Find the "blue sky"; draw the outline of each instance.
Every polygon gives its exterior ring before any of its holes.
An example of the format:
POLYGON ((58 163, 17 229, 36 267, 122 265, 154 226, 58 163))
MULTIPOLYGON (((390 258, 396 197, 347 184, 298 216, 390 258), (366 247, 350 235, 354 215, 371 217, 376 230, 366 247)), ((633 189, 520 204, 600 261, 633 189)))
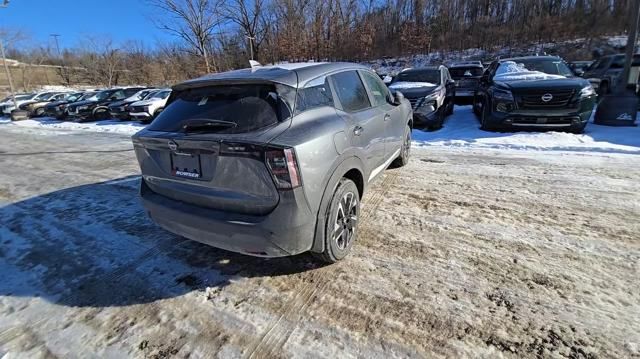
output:
POLYGON ((62 35, 59 39, 61 47, 74 47, 85 35, 109 35, 119 44, 127 40, 143 40, 147 46, 154 46, 157 41, 170 41, 175 39, 168 34, 156 28, 151 19, 153 13, 158 11, 144 0, 11 0, 7 8, 0 8, 0 27, 5 28, 23 30, 32 37, 32 44, 54 44, 49 35, 53 33, 62 35))

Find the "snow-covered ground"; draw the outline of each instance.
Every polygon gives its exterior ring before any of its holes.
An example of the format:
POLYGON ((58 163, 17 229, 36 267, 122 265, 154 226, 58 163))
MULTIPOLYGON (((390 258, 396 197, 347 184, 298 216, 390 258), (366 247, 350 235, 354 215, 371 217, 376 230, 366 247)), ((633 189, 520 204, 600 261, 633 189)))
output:
POLYGON ((16 126, 20 126, 32 128, 63 130, 70 130, 98 132, 107 132, 131 135, 145 127, 145 125, 137 122, 125 121, 121 121, 113 119, 101 121, 93 122, 80 123, 68 121, 61 121, 51 118, 37 118, 13 122, 10 119, 6 118, 0 118, 0 125, 5 124, 10 124, 16 126))
POLYGON ((551 151, 571 151, 640 154, 640 127, 616 127, 596 125, 591 120, 583 134, 575 134, 563 132, 492 132, 484 131, 479 128, 479 121, 473 113, 471 106, 456 106, 453 115, 448 117, 443 128, 437 131, 429 132, 414 130, 413 135, 413 146, 447 146, 477 148, 494 148, 551 151))
MULTIPOLYGON (((167 233, 151 221, 139 202, 139 170, 128 135, 0 125, 0 332, 0 358, 280 358, 373 358, 628 358, 640 356, 640 290, 638 286, 640 215, 640 159, 638 155, 440 146, 416 148, 407 167, 385 171, 364 196, 358 234, 351 256, 338 264, 321 267, 309 255, 275 259, 254 258, 223 251, 167 233)), ((487 136, 469 119, 466 141, 487 136)), ((456 130, 451 121, 441 134, 456 130)))

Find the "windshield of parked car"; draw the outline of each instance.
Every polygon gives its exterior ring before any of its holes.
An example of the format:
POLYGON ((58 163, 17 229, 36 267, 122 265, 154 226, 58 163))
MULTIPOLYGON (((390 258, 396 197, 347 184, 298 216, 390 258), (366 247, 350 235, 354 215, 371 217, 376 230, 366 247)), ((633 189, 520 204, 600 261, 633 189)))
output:
POLYGON ((149 99, 165 99, 170 95, 171 91, 159 91, 157 92, 151 96, 150 97, 149 99))
POLYGON ((393 82, 416 82, 429 83, 435 85, 440 85, 441 79, 440 70, 436 69, 431 70, 414 70, 402 72, 397 75, 393 82))
MULTIPOLYGON (((181 90, 175 94, 170 103, 150 125, 148 130, 168 132, 186 132, 187 127, 191 124, 197 124, 194 128, 209 132, 224 133, 238 133, 249 132, 273 125, 290 116, 289 108, 280 97, 278 89, 281 85, 221 85, 181 90)), ((163 91, 168 95, 169 91, 163 91)))
POLYGON ((452 78, 456 80, 461 79, 465 77, 478 77, 482 76, 483 72, 483 68, 475 66, 471 67, 453 67, 448 69, 452 78))
POLYGON ((67 94, 64 99, 65 101, 69 101, 71 102, 75 101, 81 97, 82 95, 82 93, 70 93, 72 94, 67 94))
POLYGON ((56 93, 53 92, 46 92, 48 93, 43 93, 35 97, 34 100, 38 101, 39 100, 46 100, 50 97, 56 93))
POLYGON ((564 78, 574 76, 573 73, 563 61, 559 60, 536 60, 518 60, 502 62, 496 70, 493 80, 500 81, 542 80, 564 78))
POLYGON ((498 69, 496 74, 527 71, 532 72, 538 72, 551 75, 556 75, 568 77, 574 76, 574 74, 564 61, 557 59, 521 59, 523 60, 507 61, 502 63, 498 69), (512 66, 516 62, 517 67, 512 66))

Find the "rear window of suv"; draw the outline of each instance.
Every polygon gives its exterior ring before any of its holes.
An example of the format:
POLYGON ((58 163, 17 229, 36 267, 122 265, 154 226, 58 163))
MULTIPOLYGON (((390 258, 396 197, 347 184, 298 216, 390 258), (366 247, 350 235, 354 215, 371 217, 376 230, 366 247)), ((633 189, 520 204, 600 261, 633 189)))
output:
POLYGON ((448 69, 452 78, 456 80, 461 79, 465 77, 478 77, 482 76, 483 72, 483 68, 479 67, 454 67, 448 69))
POLYGON ((235 123, 235 127, 221 127, 215 133, 241 133, 253 131, 273 125, 289 117, 290 113, 289 107, 278 94, 276 85, 262 84, 243 85, 221 85, 187 89, 175 92, 172 96, 168 105, 151 124, 148 129, 153 131, 170 132, 181 132, 185 124, 194 121, 215 121, 235 123))

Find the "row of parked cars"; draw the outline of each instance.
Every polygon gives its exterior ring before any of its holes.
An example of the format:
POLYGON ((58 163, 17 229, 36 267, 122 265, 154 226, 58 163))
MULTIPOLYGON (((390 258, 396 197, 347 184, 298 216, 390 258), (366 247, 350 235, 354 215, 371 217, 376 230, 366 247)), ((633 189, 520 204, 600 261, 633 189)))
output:
POLYGON ((0 101, 0 114, 10 116, 15 120, 38 117, 53 117, 59 120, 66 120, 82 122, 102 120, 110 118, 116 118, 122 120, 135 120, 148 123, 162 111, 171 92, 171 89, 138 87, 126 87, 98 90, 74 91, 70 90, 60 91, 46 91, 34 93, 23 93, 15 95, 15 104, 13 96, 8 97, 0 101), (17 103, 18 109, 14 108, 17 103))
MULTIPOLYGON (((569 64, 558 56, 532 56, 498 59, 486 65, 478 61, 454 63, 448 66, 437 66, 405 69, 394 76, 381 76, 392 92, 400 92, 411 102, 415 123, 434 130, 442 126, 447 115, 453 113, 454 103, 471 104, 484 130, 497 130, 510 128, 531 129, 553 129, 581 133, 586 125, 599 96, 607 95, 617 82, 624 66, 625 55, 605 56, 594 62, 578 62, 569 64)), ((640 71, 640 55, 636 55, 633 60, 629 83, 639 93, 637 84, 640 71)))

